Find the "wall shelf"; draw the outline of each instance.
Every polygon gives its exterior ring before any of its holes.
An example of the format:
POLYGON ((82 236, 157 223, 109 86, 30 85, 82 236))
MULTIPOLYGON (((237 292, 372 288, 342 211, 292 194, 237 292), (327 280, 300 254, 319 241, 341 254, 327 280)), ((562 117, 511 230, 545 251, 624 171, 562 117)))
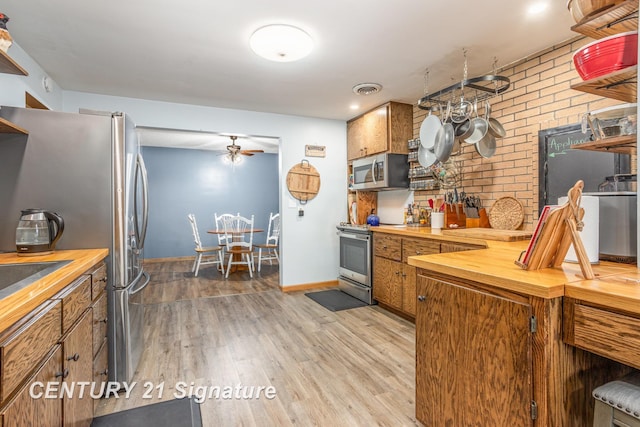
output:
POLYGON ((608 36, 630 31, 637 31, 638 27, 638 0, 627 0, 623 2, 606 9, 571 27, 572 32, 573 31, 595 39, 599 39, 608 36))
POLYGON ((6 133, 21 134, 28 135, 28 131, 0 117, 0 133, 6 133))
POLYGON ((632 66, 606 75, 601 77, 581 82, 571 86, 572 89, 601 96, 626 102, 636 102, 637 94, 637 66, 632 66))
POLYGON ((578 149, 596 151, 626 154, 636 154, 637 150, 636 148, 637 144, 637 134, 627 135, 602 139, 581 144, 576 144, 572 145, 571 149, 578 149))
POLYGON ((17 63, 9 56, 4 51, 0 50, 0 73, 13 74, 27 76, 28 72, 17 63))

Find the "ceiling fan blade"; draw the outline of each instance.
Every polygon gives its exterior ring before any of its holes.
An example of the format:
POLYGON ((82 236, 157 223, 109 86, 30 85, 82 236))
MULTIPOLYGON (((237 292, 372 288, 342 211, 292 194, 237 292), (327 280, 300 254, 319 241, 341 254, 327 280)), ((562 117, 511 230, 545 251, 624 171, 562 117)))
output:
POLYGON ((241 150, 240 153, 244 155, 251 156, 255 154, 256 153, 264 153, 264 150, 241 150))

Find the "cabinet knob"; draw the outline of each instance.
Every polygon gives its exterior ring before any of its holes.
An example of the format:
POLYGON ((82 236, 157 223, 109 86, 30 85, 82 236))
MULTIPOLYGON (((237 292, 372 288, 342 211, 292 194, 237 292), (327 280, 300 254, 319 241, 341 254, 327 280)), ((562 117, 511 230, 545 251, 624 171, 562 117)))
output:
POLYGON ((385 245, 382 246, 383 249, 387 249, 387 246, 385 245))
POLYGON ((108 374, 108 369, 105 369, 105 370, 99 373, 99 375, 107 376, 108 374))
POLYGON ((420 251, 416 251, 416 255, 421 255, 421 252, 420 251))
POLYGON ((105 323, 105 325, 108 321, 108 319, 106 318, 103 319, 99 321, 103 323, 105 323))
POLYGON ((77 353, 76 353, 71 356, 67 357, 67 359, 65 360, 69 361, 73 360, 74 361, 78 361, 80 357, 81 356, 77 353))
POLYGON ((396 271, 395 274, 396 276, 400 275, 400 271, 396 271))
POLYGON ((107 282, 107 278, 105 277, 100 278, 98 281, 101 282, 105 282, 105 283, 107 282))
POLYGON ((406 273, 402 273, 402 277, 407 277, 407 274, 406 273))
POLYGON ((56 372, 55 375, 56 378, 60 377, 64 378, 63 379, 68 377, 69 373, 69 369, 67 368, 66 368, 61 372, 56 372))
POLYGON ((418 298, 418 301, 423 302, 427 299, 426 298, 424 295, 420 295, 416 298, 418 298))

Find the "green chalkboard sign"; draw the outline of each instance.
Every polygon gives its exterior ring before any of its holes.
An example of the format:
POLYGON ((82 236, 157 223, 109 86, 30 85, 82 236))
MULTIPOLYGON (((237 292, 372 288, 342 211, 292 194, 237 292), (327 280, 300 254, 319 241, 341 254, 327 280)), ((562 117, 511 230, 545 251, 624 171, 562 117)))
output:
POLYGON ((572 146, 591 141, 593 136, 590 131, 583 133, 580 124, 574 124, 540 131, 538 135, 539 145, 539 210, 547 204, 556 204, 559 197, 566 196, 568 190, 579 180, 583 180, 585 184, 583 192, 596 192, 606 177, 621 173, 630 173, 630 155, 571 149, 572 146))

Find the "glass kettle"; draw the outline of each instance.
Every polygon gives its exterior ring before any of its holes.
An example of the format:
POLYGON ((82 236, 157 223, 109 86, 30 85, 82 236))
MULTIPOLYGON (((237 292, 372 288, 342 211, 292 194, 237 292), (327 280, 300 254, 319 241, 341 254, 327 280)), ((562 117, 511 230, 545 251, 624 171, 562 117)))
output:
POLYGON ((21 211, 21 215, 16 232, 16 246, 18 255, 40 255, 54 252, 56 243, 62 235, 64 228, 64 222, 62 217, 56 213, 40 209, 27 209, 21 211))

